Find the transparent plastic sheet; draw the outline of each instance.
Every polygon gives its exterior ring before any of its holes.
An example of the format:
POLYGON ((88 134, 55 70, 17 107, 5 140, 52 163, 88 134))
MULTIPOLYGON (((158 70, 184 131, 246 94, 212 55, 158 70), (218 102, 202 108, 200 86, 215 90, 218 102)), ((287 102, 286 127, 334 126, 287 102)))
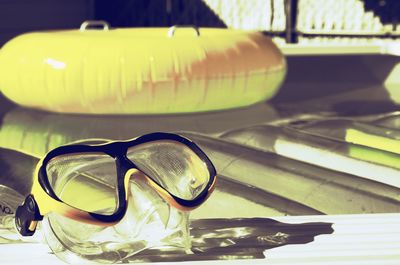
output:
MULTIPOLYGON (((270 206, 274 206, 280 209, 285 209, 286 214, 314 214, 316 208, 324 213, 367 212, 398 212, 398 189, 365 179, 357 178, 351 175, 323 169, 282 158, 278 158, 270 153, 252 148, 227 142, 217 138, 194 136, 192 140, 201 145, 213 161, 230 179, 239 180, 244 183, 240 193, 225 184, 217 187, 217 192, 223 186, 227 194, 234 194, 239 197, 247 197, 255 201, 258 193, 265 189, 259 198, 265 198, 266 194, 277 194, 282 196, 273 200, 270 206), (291 175, 297 175, 296 182, 304 184, 309 178, 312 183, 312 187, 319 187, 320 190, 309 189, 301 185, 296 185, 297 192, 279 188, 279 182, 289 187, 291 175), (289 203, 297 202, 296 207, 290 208, 285 200, 277 205, 277 200, 288 197, 292 199, 289 203), (248 188, 249 183, 257 187, 257 192, 245 192, 244 187, 248 188), (274 185, 267 185, 267 179, 278 180, 274 185), (258 182, 248 176, 259 176, 258 182), (283 170, 277 174, 275 169, 278 167, 283 170), (333 188, 331 193, 326 192, 328 188, 333 188), (297 169, 296 173, 292 171, 294 165, 297 169), (308 205, 310 209, 304 209, 304 204, 308 205), (324 199, 318 196, 325 193, 324 199), (335 204, 328 198, 334 198, 335 204), (328 185, 321 186, 321 182, 328 185), (312 213, 303 212, 306 210, 312 213)), ((260 228, 269 225, 274 228, 274 224, 263 222, 253 223, 253 219, 240 219, 241 226, 235 228, 233 224, 238 220, 232 215, 229 220, 220 220, 222 219, 192 221, 190 231, 192 242, 191 255, 181 248, 171 247, 155 247, 138 252, 134 255, 128 257, 122 262, 151 261, 169 261, 186 260, 252 258, 263 257, 262 250, 269 246, 280 246, 288 242, 295 242, 287 240, 293 233, 280 231, 266 235, 266 246, 256 240, 252 241, 240 240, 247 231, 244 227, 258 226, 260 228), (226 229, 222 231, 217 229, 213 224, 223 223, 226 229), (256 242, 261 244, 250 247, 245 243, 256 242), (200 230, 199 222, 203 222, 204 230, 200 230), (231 241, 236 243, 229 245, 223 245, 231 241)), ((263 234, 259 228, 247 233, 254 235, 263 234)), ((304 234, 308 233, 307 227, 298 227, 304 234)), ((208 202, 213 203, 215 192, 208 202)), ((256 201, 263 204, 266 199, 256 201)), ((272 216, 263 214, 258 212, 260 216, 272 216)), ((253 209, 253 213, 259 209, 253 209)), ((314 228, 311 224, 310 229, 314 228)))
POLYGON ((233 181, 257 188, 267 193, 272 194, 279 198, 285 198, 287 202, 281 201, 274 206, 278 209, 285 209, 289 212, 299 210, 299 206, 305 206, 315 211, 326 214, 341 214, 370 213, 399 212, 400 207, 398 193, 400 189, 379 182, 349 174, 316 166, 310 163, 306 163, 287 158, 267 151, 229 141, 203 135, 191 133, 185 133, 186 136, 196 142, 214 163, 219 174, 233 181))
POLYGON ((17 207, 23 202, 25 197, 30 191, 32 184, 32 175, 34 167, 38 160, 38 159, 10 149, 0 148, 0 244, 11 243, 20 243, 24 242, 16 233, 14 226, 14 215, 17 207))
MULTIPOLYGON (((350 174, 387 184, 396 187, 400 187, 400 183, 399 179, 400 175, 399 167, 400 155, 392 152, 359 144, 355 144, 322 136, 318 137, 307 132, 289 128, 266 125, 260 125, 232 131, 225 133, 222 137, 229 140, 296 160, 333 170, 350 174)), ((358 131, 348 131, 345 137, 352 136, 358 131)), ((391 139, 386 138, 387 142, 391 139)))
POLYGON ((20 149, 38 156, 43 156, 47 151, 60 145, 80 139, 94 138, 111 139, 118 139, 125 140, 146 133, 157 131, 172 131, 178 128, 183 131, 196 131, 210 134, 225 131, 237 126, 237 120, 243 126, 260 123, 278 116, 274 108, 270 105, 263 103, 247 108, 227 111, 186 115, 176 115, 136 116, 118 116, 114 117, 104 116, 91 116, 61 115, 43 112, 17 107, 7 112, 4 117, 0 129, 0 146, 15 149, 20 149))
POLYGON ((392 114, 385 117, 383 117, 375 121, 375 124, 389 128, 400 130, 400 111, 396 111, 398 112, 393 112, 392 114))
POLYGON ((17 243, 22 242, 20 238, 16 233, 14 226, 14 216, 15 210, 24 199, 22 195, 13 189, 6 186, 0 184, 0 244, 9 243, 17 243))

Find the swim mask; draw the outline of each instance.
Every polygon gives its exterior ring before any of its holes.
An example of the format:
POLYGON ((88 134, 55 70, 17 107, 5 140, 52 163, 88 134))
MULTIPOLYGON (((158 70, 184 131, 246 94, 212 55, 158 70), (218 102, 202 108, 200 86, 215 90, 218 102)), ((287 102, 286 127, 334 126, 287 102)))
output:
POLYGON ((74 144, 59 147, 49 152, 37 165, 32 191, 26 198, 24 204, 18 207, 16 214, 16 227, 23 236, 34 235, 38 222, 45 218, 43 224, 47 241, 51 241, 51 247, 62 252, 77 252, 78 256, 98 261, 102 260, 116 262, 149 246, 162 245, 166 239, 170 245, 187 245, 187 223, 188 215, 184 212, 196 208, 206 200, 215 187, 216 171, 211 162, 195 143, 179 135, 167 133, 152 133, 127 141, 111 141, 106 143, 74 144))

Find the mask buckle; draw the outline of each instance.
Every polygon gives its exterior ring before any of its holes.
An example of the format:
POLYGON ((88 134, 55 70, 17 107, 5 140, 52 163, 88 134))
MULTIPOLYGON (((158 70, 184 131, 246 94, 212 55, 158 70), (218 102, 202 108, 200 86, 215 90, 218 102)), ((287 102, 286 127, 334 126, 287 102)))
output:
POLYGON ((23 236, 31 236, 35 233, 36 229, 37 221, 41 221, 44 217, 40 215, 39 209, 33 195, 28 195, 25 200, 23 204, 17 208, 15 216, 15 221, 16 227, 19 233, 23 236))

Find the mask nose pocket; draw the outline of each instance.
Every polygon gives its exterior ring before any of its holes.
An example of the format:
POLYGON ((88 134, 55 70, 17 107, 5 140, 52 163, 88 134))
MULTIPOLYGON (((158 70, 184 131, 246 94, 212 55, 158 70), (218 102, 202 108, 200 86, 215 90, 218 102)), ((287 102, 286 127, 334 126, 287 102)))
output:
POLYGON ((169 205, 159 196, 157 192, 146 183, 143 173, 136 171, 132 173, 132 174, 126 184, 127 186, 127 209, 125 214, 121 221, 115 225, 115 231, 123 236, 136 237, 140 235, 146 227, 154 227, 152 229, 156 231, 163 227, 165 228, 168 224, 170 212, 169 205))

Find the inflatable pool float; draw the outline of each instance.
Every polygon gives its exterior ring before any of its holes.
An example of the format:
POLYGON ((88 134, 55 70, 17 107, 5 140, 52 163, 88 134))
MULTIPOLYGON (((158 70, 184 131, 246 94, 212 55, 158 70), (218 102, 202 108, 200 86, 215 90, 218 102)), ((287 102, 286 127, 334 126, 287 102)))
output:
POLYGON ((269 99, 276 93, 285 76, 286 66, 284 57, 269 37, 257 32, 211 28, 189 28, 185 27, 159 28, 111 28, 104 22, 84 22, 79 30, 46 31, 23 34, 13 39, 4 45, 0 53, 0 88, 3 94, 11 100, 23 106, 64 113, 111 114, 142 114, 200 112, 246 106, 269 99))

